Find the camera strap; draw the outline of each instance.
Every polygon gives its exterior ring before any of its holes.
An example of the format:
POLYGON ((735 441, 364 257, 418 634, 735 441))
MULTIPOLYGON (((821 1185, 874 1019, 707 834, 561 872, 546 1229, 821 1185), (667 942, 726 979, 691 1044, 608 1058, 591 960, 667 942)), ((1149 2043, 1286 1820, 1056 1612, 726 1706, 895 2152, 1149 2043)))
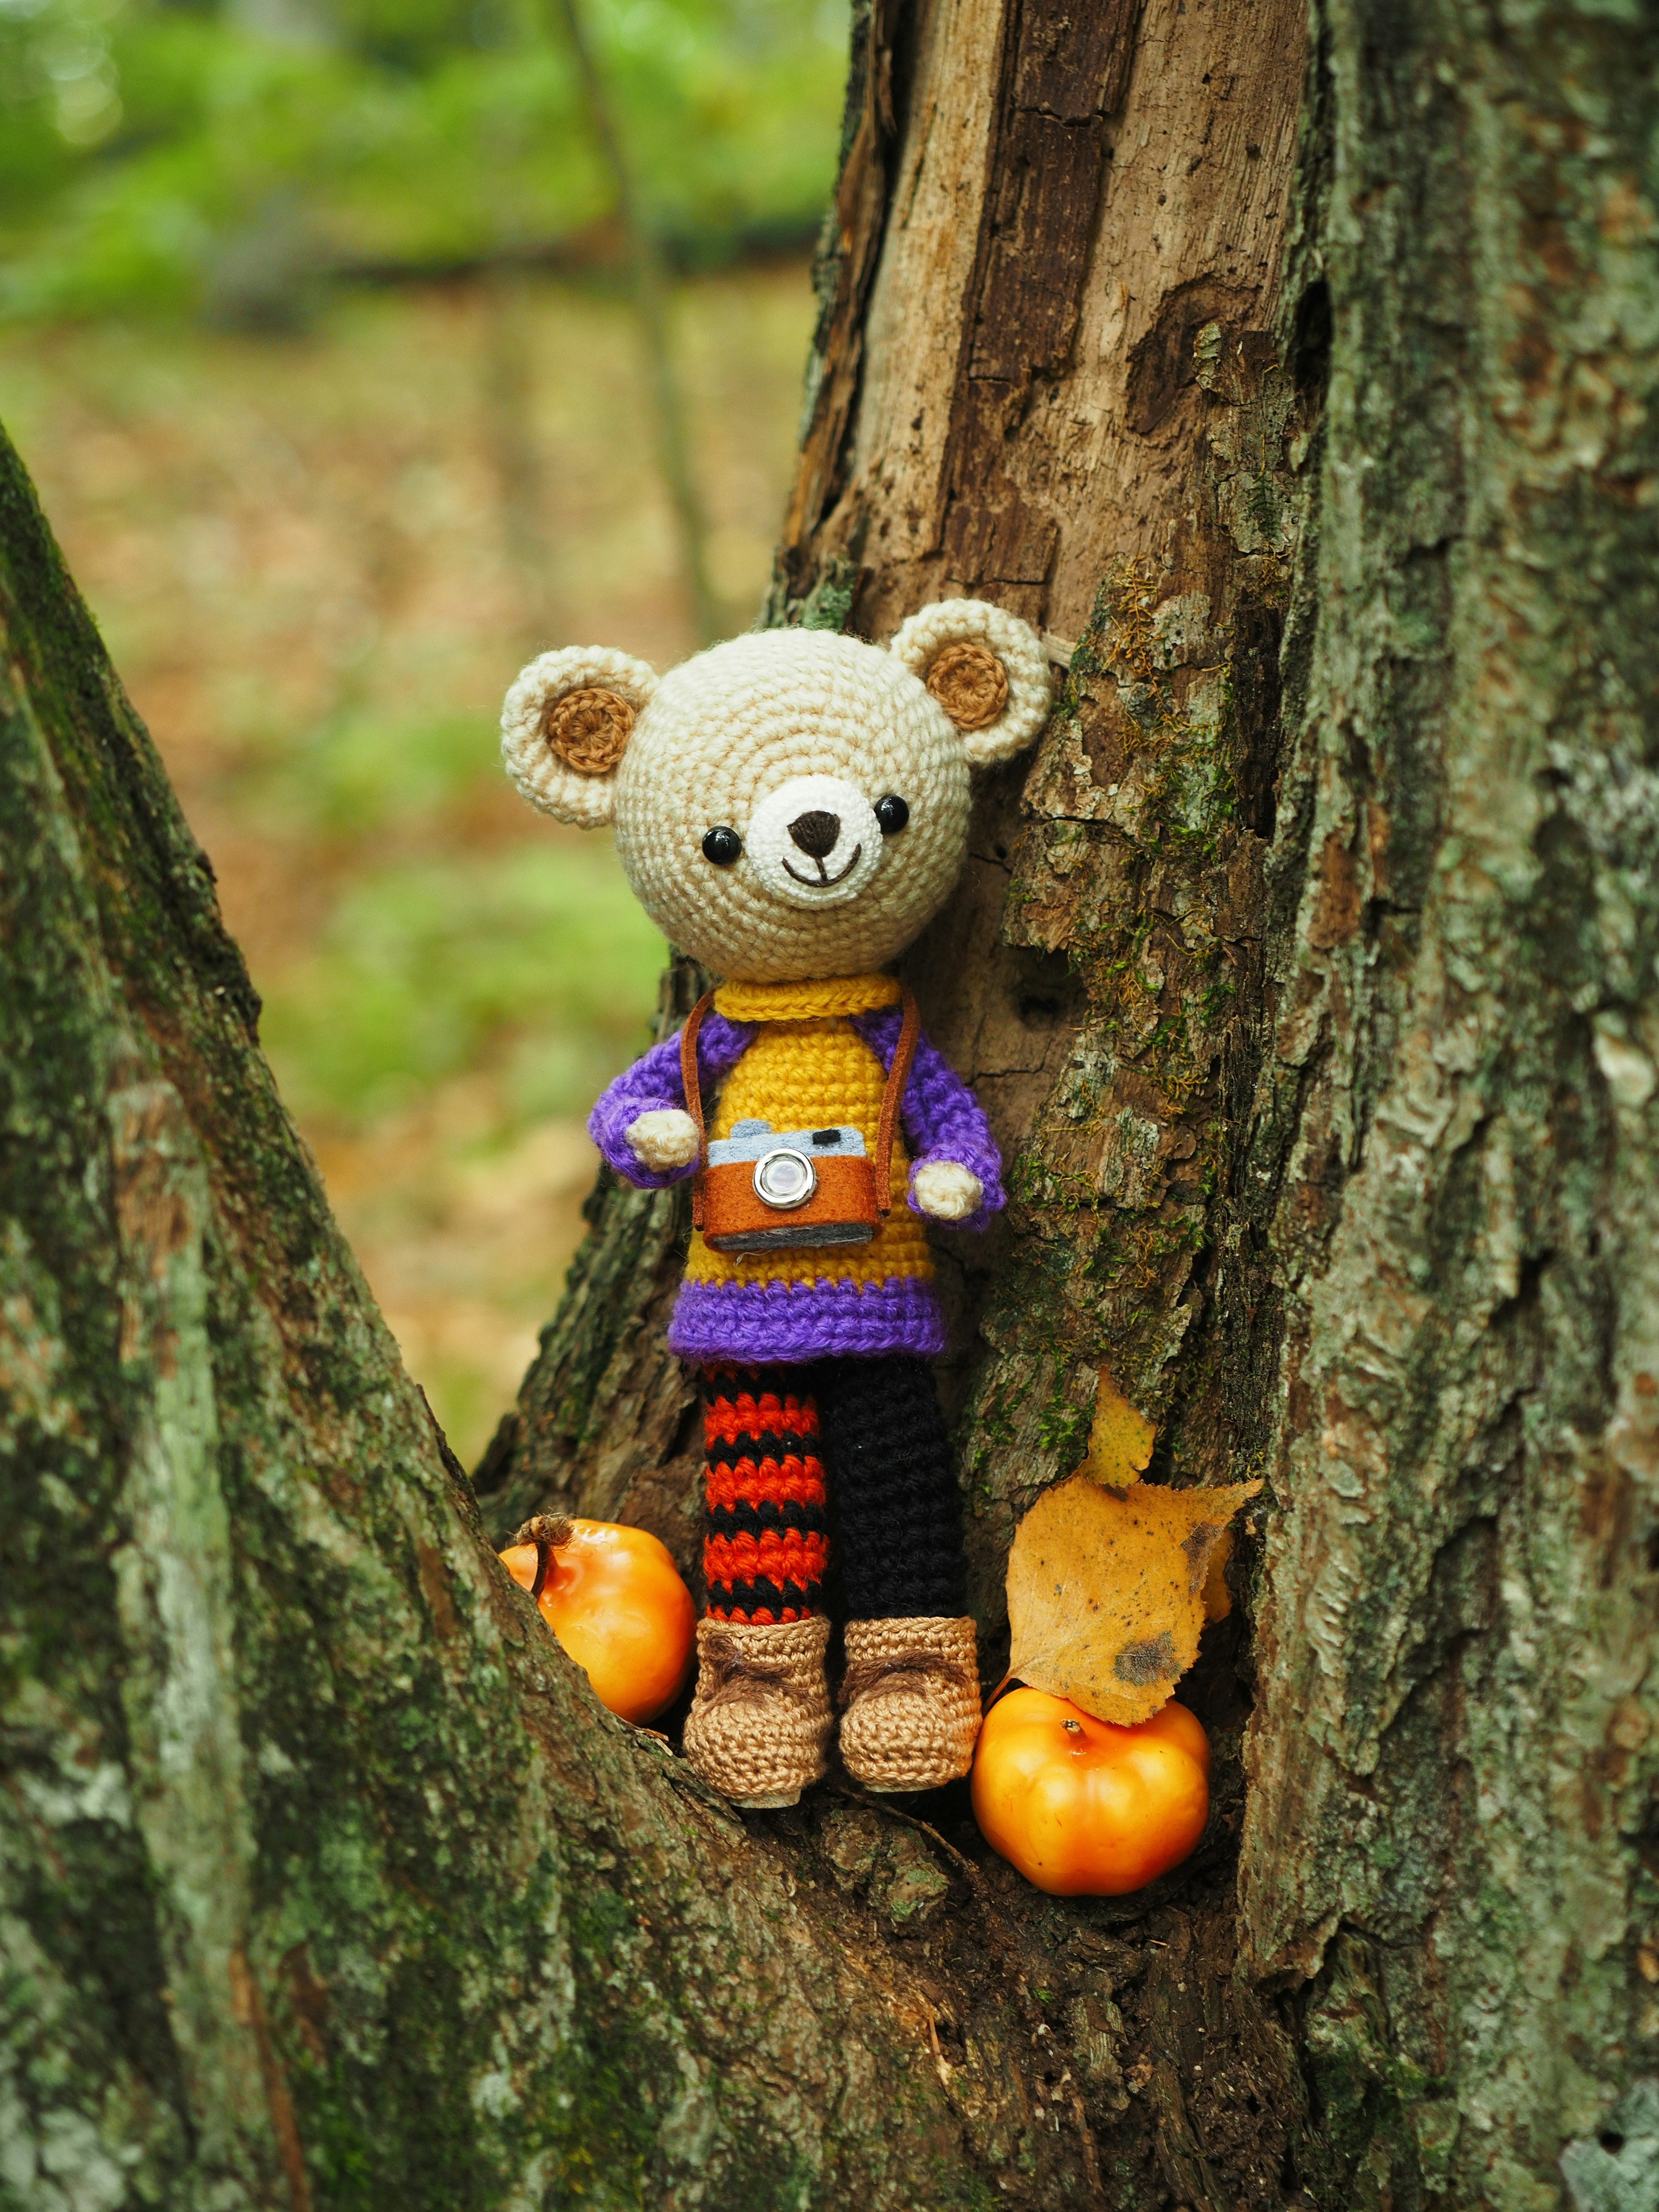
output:
MULTIPOLYGON (((902 1024, 894 1054, 887 1076, 878 1126, 873 1175, 877 1214, 885 1218, 890 1209, 890 1156, 895 1133, 920 1034, 919 1008, 910 987, 901 983, 902 1024)), ((700 998, 684 1023, 680 1039, 680 1063, 686 1108, 696 1127, 698 1144, 697 1167, 692 1186, 692 1217, 695 1228, 704 1227, 703 1182, 708 1148, 697 1060, 697 1039, 704 1018, 714 1005, 716 992, 711 989, 700 998)))

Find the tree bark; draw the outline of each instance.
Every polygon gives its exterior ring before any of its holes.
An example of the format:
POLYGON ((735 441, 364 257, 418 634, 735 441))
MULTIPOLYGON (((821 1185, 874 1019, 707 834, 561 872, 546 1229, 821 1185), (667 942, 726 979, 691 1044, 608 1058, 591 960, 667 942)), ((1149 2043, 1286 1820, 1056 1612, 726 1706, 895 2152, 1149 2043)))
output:
POLYGON ((1650 404, 1655 380, 1654 18, 1429 3, 1397 10, 1330 4, 1314 86, 1323 161, 1303 188, 1324 291, 1304 299, 1304 330, 1331 335, 1324 458, 1296 584, 1306 649, 1286 726, 1272 1020, 1240 1180, 1274 1196, 1259 1217, 1284 1315, 1267 1464, 1279 1503, 1265 1559, 1240 1899, 1249 1971, 1307 1986, 1301 2027, 1334 2179, 1360 2202, 1547 2205, 1601 2207, 1659 2198, 1659 2158, 1620 2142, 1659 2131, 1620 2095, 1659 2075, 1654 1632, 1659 1602, 1659 1279, 1654 1272, 1659 721, 1648 630, 1656 586, 1650 404))
MULTIPOLYGON (((1269 1480, 1231 1572, 1237 1604, 1183 1687, 1217 1746, 1215 1812, 1189 1865, 1138 1898, 1051 1901, 983 1852, 959 1790, 905 1809, 832 1784, 787 1815, 733 1814, 656 1740, 605 1717, 489 1553, 532 1508, 641 1520, 691 1563, 696 1481, 690 1392, 661 1340, 685 1227, 675 1199, 600 1185, 564 1303, 472 1492, 403 1374, 257 1055, 252 997, 167 788, 10 463, 3 499, 4 1046, 5 1709, 0 2189, 33 2206, 941 2206, 1620 2208, 1643 2203, 1659 2120, 1650 1628, 1659 1586, 1654 692, 1640 609, 1653 594, 1653 28, 1638 15, 1318 0, 1310 41, 1291 0, 869 3, 860 13, 800 465, 779 557, 772 617, 881 633, 924 598, 972 590, 1036 620, 1069 671, 1038 756, 985 781, 963 889, 907 963, 932 1034, 980 1090, 1014 1166, 1015 1204, 992 1239, 941 1239, 975 1600, 995 1674, 1005 1552, 1018 1515, 1079 1456, 1099 1364, 1161 1425, 1152 1479, 1269 1480)), ((683 966, 665 985, 665 1030, 695 988, 683 966)))

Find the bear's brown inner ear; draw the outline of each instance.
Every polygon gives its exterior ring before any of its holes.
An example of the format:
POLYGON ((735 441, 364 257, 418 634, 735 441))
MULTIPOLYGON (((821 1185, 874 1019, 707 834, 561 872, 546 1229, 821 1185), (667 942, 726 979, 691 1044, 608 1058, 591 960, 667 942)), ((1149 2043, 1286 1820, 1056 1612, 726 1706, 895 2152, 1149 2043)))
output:
POLYGON ((618 693, 600 687, 583 687, 571 691, 550 702, 543 713, 542 731, 550 748, 570 769, 580 775, 599 776, 613 770, 625 749, 635 719, 635 708, 618 693))
POLYGON ((1009 696, 1008 679, 1001 663, 991 649, 978 642, 961 641, 945 646, 934 659, 926 677, 926 687, 958 730, 970 732, 988 726, 1002 713, 1009 696))

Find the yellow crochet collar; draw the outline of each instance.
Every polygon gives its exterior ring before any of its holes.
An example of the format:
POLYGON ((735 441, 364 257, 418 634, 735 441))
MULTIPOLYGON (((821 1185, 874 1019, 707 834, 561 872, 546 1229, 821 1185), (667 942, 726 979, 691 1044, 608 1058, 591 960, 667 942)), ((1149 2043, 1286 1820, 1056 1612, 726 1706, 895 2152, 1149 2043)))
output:
POLYGON ((726 1018, 740 1022, 801 1020, 854 1014, 899 1003, 902 994, 898 981, 878 973, 811 981, 762 982, 731 981, 717 988, 714 1009, 726 1018))

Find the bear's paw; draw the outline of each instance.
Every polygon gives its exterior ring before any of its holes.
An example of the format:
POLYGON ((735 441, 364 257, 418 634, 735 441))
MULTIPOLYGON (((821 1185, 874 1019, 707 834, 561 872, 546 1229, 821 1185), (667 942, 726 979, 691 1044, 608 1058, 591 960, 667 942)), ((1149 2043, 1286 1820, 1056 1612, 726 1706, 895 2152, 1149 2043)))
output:
POLYGON ((678 1109, 649 1109, 637 1116, 625 1129, 628 1144, 642 1167, 653 1172, 665 1173, 693 1164, 698 1156, 699 1139, 696 1123, 689 1114, 678 1109))
POLYGON ((942 1222, 966 1220, 979 1208, 983 1194, 981 1182, 969 1170, 949 1160, 922 1163, 914 1172, 912 1191, 915 1205, 921 1212, 942 1222))

